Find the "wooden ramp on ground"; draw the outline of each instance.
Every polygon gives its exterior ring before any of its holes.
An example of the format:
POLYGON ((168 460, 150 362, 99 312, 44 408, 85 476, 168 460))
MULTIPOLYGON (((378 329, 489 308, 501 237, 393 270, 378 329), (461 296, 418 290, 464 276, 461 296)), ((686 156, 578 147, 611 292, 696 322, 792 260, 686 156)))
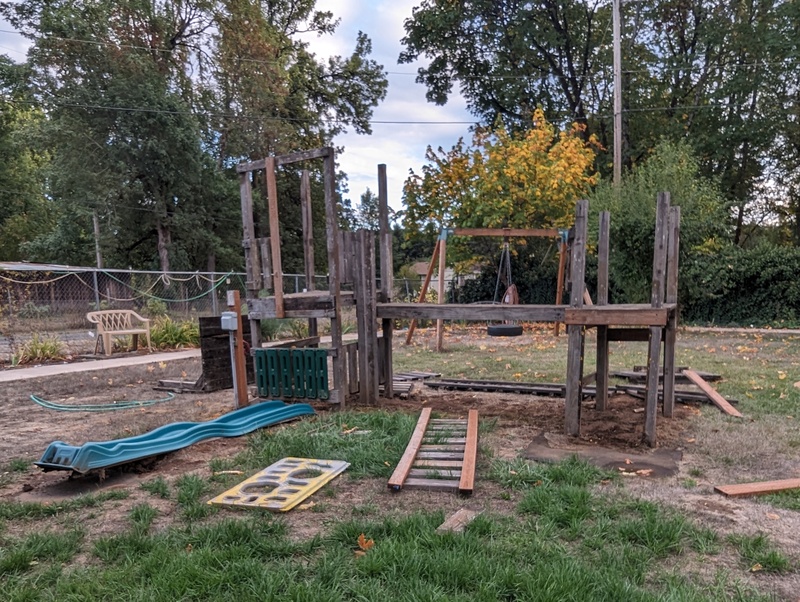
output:
POLYGON ((436 491, 450 491, 469 494, 473 491, 477 451, 478 427, 478 410, 469 410, 467 419, 430 419, 431 408, 424 408, 406 449, 388 483, 389 488, 396 491, 402 489, 420 489, 436 491))

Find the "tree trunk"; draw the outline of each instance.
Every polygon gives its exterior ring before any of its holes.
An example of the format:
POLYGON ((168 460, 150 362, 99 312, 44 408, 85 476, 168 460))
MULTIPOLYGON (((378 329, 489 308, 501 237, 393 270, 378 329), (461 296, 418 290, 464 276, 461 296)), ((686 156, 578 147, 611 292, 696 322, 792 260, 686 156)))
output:
POLYGON ((158 243, 158 252, 161 271, 165 273, 170 271, 169 252, 169 247, 171 244, 171 232, 169 226, 160 221, 157 225, 158 243))

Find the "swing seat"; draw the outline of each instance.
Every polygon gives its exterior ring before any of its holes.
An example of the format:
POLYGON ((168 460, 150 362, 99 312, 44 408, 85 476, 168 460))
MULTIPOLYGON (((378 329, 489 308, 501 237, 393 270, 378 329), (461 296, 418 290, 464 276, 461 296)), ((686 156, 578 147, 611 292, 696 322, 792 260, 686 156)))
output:
POLYGON ((513 324, 496 324, 487 326, 487 332, 488 336, 501 337, 510 337, 521 336, 523 333, 523 328, 521 325, 513 324))

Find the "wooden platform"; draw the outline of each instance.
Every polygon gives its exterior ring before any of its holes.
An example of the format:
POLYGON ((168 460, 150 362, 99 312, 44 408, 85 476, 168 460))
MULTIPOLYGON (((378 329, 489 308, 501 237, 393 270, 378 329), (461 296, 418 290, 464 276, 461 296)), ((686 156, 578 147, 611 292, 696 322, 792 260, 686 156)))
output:
POLYGON ((388 487, 393 490, 408 489, 419 489, 435 491, 449 491, 470 494, 474 487, 474 478, 477 454, 478 422, 478 410, 469 410, 468 419, 430 419, 431 409, 426 407, 422 412, 405 452, 388 482, 388 487))
MULTIPOLYGON (((334 296, 328 291, 309 291, 302 293, 285 294, 283 299, 286 318, 330 318, 335 316, 334 296)), ((258 299, 248 298, 249 318, 260 320, 272 318, 276 318, 277 314, 275 297, 267 297, 258 299)), ((341 298, 342 307, 349 307, 354 305, 354 293, 349 291, 341 291, 341 298)))
POLYGON ((476 321, 501 320, 543 322, 559 322, 571 325, 600 326, 608 325, 627 326, 665 326, 670 315, 676 308, 676 304, 665 304, 659 308, 654 308, 648 304, 627 304, 599 306, 573 307, 562 305, 480 305, 413 303, 377 303, 377 318, 384 319, 472 320, 476 321))

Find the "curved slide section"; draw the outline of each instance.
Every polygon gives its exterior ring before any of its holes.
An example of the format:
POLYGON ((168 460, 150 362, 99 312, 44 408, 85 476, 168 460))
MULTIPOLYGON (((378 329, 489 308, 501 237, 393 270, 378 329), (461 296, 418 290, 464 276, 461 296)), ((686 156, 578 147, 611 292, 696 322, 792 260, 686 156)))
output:
POLYGON ((268 401, 233 411, 214 420, 206 422, 178 422, 165 425, 147 433, 133 437, 103 442, 89 442, 81 446, 73 446, 61 441, 56 441, 50 444, 39 461, 34 463, 45 470, 69 470, 80 473, 122 464, 181 449, 207 439, 219 437, 237 437, 261 428, 303 416, 316 413, 309 404, 296 404, 288 405, 279 401, 268 401))

